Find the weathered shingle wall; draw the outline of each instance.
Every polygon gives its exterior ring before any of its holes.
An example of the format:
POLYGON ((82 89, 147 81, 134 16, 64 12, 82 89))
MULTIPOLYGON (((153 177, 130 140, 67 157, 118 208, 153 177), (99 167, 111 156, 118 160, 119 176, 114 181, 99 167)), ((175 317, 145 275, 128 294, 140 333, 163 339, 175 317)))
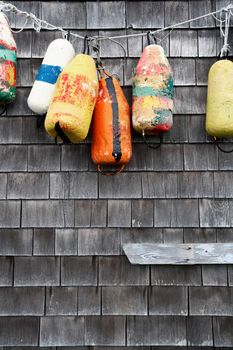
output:
MULTIPOLYGON (((102 349, 106 347, 147 349, 159 346, 174 346, 233 347, 233 266, 131 266, 122 251, 122 243, 131 242, 233 242, 233 185, 233 155, 219 153, 204 129, 207 73, 221 47, 218 28, 213 17, 173 29, 170 37, 165 33, 159 34, 174 71, 175 83, 175 104, 174 127, 165 137, 165 144, 156 151, 147 148, 137 134, 133 135, 133 159, 122 174, 114 177, 100 177, 90 159, 90 138, 81 145, 56 146, 43 130, 36 128, 37 117, 27 108, 26 100, 42 58, 50 41, 61 36, 56 32, 43 31, 38 35, 28 22, 27 29, 15 36, 18 47, 18 82, 17 99, 0 119, 0 315, 0 347, 13 349, 17 346, 41 347, 54 349, 58 346, 102 349)), ((14 1, 20 9, 32 12, 54 24, 73 29, 84 35, 107 35, 138 32, 161 27, 212 11, 225 5, 228 1, 216 0, 186 1, 14 1)), ((131 99, 131 76, 146 40, 131 38, 121 40, 128 53, 124 71, 123 64, 124 51, 118 46, 107 42, 101 42, 101 57, 110 71, 119 74, 127 97, 131 99)), ((12 14, 10 18, 13 27, 19 28, 25 20, 12 14)), ((83 41, 72 40, 77 52, 83 49, 83 41)))

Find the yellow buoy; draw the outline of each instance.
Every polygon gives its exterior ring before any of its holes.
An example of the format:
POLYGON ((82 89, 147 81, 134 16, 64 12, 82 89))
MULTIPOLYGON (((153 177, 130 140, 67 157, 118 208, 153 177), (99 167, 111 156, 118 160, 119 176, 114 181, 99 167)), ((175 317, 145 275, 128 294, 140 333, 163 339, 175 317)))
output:
POLYGON ((86 137, 88 133, 94 108, 98 93, 98 80, 95 62, 91 56, 83 54, 79 54, 64 68, 57 81, 55 91, 46 116, 45 123, 45 128, 48 134, 55 138, 58 136, 64 135, 63 140, 66 139, 73 143, 77 143, 83 141, 86 137))
POLYGON ((220 60, 213 64, 209 70, 208 79, 207 107, 206 110, 206 130, 209 135, 220 138, 233 136, 233 63, 229 60, 220 60))

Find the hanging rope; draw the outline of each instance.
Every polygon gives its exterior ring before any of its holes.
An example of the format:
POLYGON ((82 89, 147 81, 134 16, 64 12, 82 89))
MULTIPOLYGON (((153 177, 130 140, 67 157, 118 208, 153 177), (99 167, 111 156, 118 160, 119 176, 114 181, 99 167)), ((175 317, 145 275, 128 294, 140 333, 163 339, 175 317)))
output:
POLYGON ((224 39, 223 47, 222 48, 220 52, 220 57, 224 57, 228 55, 228 51, 230 50, 230 47, 228 43, 229 29, 230 25, 231 13, 232 12, 228 11, 225 14, 225 21, 222 21, 220 23, 220 29, 221 37, 225 38, 224 39), (224 22, 225 30, 224 32, 223 30, 223 22, 224 22))
MULTIPOLYGON (((61 31, 64 35, 68 32, 61 27, 59 27, 54 25, 44 20, 38 18, 33 14, 25 11, 19 10, 15 5, 8 3, 3 2, 5 1, 0 1, 0 11, 9 12, 13 12, 17 15, 22 16, 26 16, 27 20, 31 20, 33 23, 33 29, 39 33, 41 29, 52 30, 56 30, 61 31)), ((187 24, 201 19, 206 18, 211 16, 222 23, 221 19, 217 19, 215 15, 220 13, 226 12, 227 19, 225 29, 228 25, 228 32, 229 30, 230 17, 233 16, 233 5, 231 4, 226 7, 220 9, 194 18, 165 27, 154 31, 150 31, 150 34, 154 35, 154 34, 162 32, 167 30, 171 30, 184 24, 187 24)), ((107 37, 99 36, 92 37, 94 38, 100 41, 103 40, 111 40, 124 38, 137 37, 142 37, 148 35, 148 32, 142 32, 144 33, 130 34, 120 35, 107 37)), ((74 32, 70 32, 70 36, 71 36, 85 40, 85 37, 74 32)), ((224 32, 224 41, 228 39, 228 33, 224 32)), ((24 29, 26 25, 25 23, 20 31, 24 29)), ((226 44, 224 49, 226 51, 226 44)))

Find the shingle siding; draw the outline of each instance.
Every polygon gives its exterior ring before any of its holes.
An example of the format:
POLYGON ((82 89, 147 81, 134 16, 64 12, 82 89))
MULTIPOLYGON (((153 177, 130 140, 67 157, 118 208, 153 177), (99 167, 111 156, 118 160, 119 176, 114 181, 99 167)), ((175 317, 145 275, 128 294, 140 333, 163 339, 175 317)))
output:
MULTIPOLYGON (((18 49, 17 96, 15 102, 8 105, 0 120, 0 350, 41 348, 45 350, 70 349, 90 350, 127 349, 147 350, 203 347, 208 349, 233 347, 233 265, 159 266, 147 266, 131 265, 123 253, 122 245, 126 243, 198 243, 233 242, 232 218, 233 206, 233 168, 232 155, 220 152, 205 131, 205 114, 208 70, 215 61, 222 44, 219 32, 219 23, 213 16, 174 28, 170 33, 159 33, 155 35, 167 54, 174 73, 175 95, 173 128, 164 137, 164 144, 155 151, 145 145, 140 135, 132 133, 133 157, 121 175, 101 176, 90 159, 91 135, 79 145, 56 145, 43 129, 36 126, 38 116, 32 113, 27 106, 27 99, 38 68, 50 42, 62 35, 57 31, 34 31, 31 20, 27 22, 25 30, 15 35, 18 49)), ((186 20, 228 5, 226 0, 102 1, 11 1, 18 7, 52 23, 81 34, 110 36, 145 32, 186 20)), ((132 79, 135 67, 147 40, 145 36, 118 39, 126 52, 118 45, 107 41, 100 41, 100 53, 107 70, 118 75, 128 102, 132 102, 132 79)), ((24 23, 24 18, 13 13, 8 13, 12 28, 19 30, 24 23)), ((77 53, 83 52, 83 40, 70 38, 77 53)), ((158 137, 150 136, 150 143, 158 143, 158 137)), ((232 29, 230 28, 228 43, 232 44, 232 29)))

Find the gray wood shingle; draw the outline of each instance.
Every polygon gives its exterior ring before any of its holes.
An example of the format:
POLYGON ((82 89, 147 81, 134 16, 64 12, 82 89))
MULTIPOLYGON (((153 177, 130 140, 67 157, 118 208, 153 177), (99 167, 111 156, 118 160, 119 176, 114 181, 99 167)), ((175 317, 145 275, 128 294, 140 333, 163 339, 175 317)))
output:
POLYGON ((45 317, 41 318, 40 325, 40 346, 72 346, 77 345, 79 346, 84 345, 84 319, 81 317, 74 317, 68 316, 70 317, 45 317))
POLYGON ((170 56, 173 57, 196 57, 198 56, 197 47, 197 32, 193 30, 185 31, 179 30, 175 30, 171 33, 170 38, 170 56))
POLYGON ((125 28, 125 1, 109 1, 111 2, 105 1, 97 2, 87 1, 87 28, 90 29, 95 29, 95 28, 99 29, 106 28, 106 29, 113 28, 125 28))
MULTIPOLYGON (((206 0, 201 2, 197 0, 192 0, 190 1, 189 2, 189 12, 190 18, 193 18, 201 16, 204 14, 209 13, 215 11, 215 0, 206 0)), ((191 28, 196 27, 194 28, 201 27, 215 27, 215 19, 211 16, 209 17, 200 19, 190 23, 191 28)))
POLYGON ((186 344, 186 323, 184 317, 166 316, 131 316, 128 317, 127 338, 127 343, 134 346, 145 345, 163 345, 170 346, 168 345, 185 346, 186 344))
POLYGON ((8 287, 6 288, 0 288, 0 316, 40 316, 44 314, 44 303, 45 301, 44 288, 38 287, 40 288, 34 288, 26 287, 24 288, 8 287))
POLYGON ((131 225, 131 201, 123 200, 113 201, 115 200, 108 200, 108 226, 111 227, 130 227, 131 225))
POLYGON ((176 198, 177 196, 177 174, 173 172, 146 172, 142 174, 142 186, 143 198, 176 198))
POLYGON ((188 346, 213 346, 213 336, 212 321, 211 317, 189 317, 187 320, 187 336, 188 346))
POLYGON ((152 286, 149 291, 149 315, 179 315, 183 316, 188 314, 188 291, 186 287, 152 286))
POLYGON ((151 285, 184 286, 201 286, 201 267, 197 265, 198 266, 151 266, 151 285))
POLYGON ((213 319, 214 339, 214 345, 217 346, 223 346, 228 347, 232 346, 233 340, 233 335, 232 331, 233 325, 233 318, 231 317, 214 317, 213 319))
POLYGON ((132 227, 153 227, 153 215, 154 205, 153 200, 133 200, 132 203, 132 227))
POLYGON ((75 28, 82 29, 86 28, 86 6, 85 2, 81 1, 74 1, 76 2, 68 1, 60 1, 58 7, 56 2, 52 2, 42 1, 41 4, 41 18, 52 24, 56 26, 61 26, 61 17, 62 19, 62 24, 63 28, 68 28, 66 29, 75 28))
POLYGON ((12 286, 13 284, 13 258, 11 257, 0 257, 0 286, 12 286))
POLYGON ((93 257, 62 257, 61 262, 61 286, 95 286, 97 283, 97 258, 93 257))
POLYGON ((164 1, 147 1, 143 2, 131 1, 126 1, 126 12, 127 26, 134 28, 157 28, 164 27, 164 1), (157 15, 159 12, 159 16, 157 15))
POLYGON ((126 257, 100 257, 99 266, 99 285, 104 286, 141 286, 149 284, 149 266, 133 266, 128 262, 126 257))
POLYGON ((45 255, 54 255, 54 247, 55 233, 53 229, 36 229, 34 230, 33 241, 33 255, 40 255, 44 256, 45 255))
POLYGON ((23 201, 22 206, 22 227, 73 227, 74 223, 74 205, 73 201, 60 201, 56 200, 52 201, 53 200, 47 201, 39 200, 35 201, 29 200, 31 201, 23 201))
POLYGON ((1 145, 0 148, 0 156, 1 170, 2 172, 19 171, 26 171, 27 169, 27 146, 17 146, 13 145, 7 146, 1 145))
POLYGON ((5 201, 1 200, 0 203, 0 227, 8 228, 18 227, 20 226, 20 215, 21 205, 20 201, 5 201))
POLYGON ((46 309, 45 311, 46 315, 54 316, 59 315, 77 315, 77 288, 75 287, 47 287, 46 290, 46 309))
POLYGON ((120 233, 118 229, 112 229, 106 228, 108 229, 78 229, 78 255, 120 255, 120 233))
POLYGON ((56 229, 55 232, 55 255, 76 255, 77 253, 77 231, 73 229, 56 229))
POLYGON ((22 346, 38 346, 39 324, 39 317, 0 317, 0 327, 1 331, 0 336, 0 346, 4 345, 5 346, 16 346, 20 344, 22 346), (11 332, 8 330, 11 329, 11 332))
POLYGON ((147 289, 143 287, 102 287, 102 314, 105 315, 147 315, 147 289))
POLYGON ((78 290, 78 315, 100 315, 101 313, 101 289, 97 287, 79 287, 78 290))
MULTIPOLYGON (((189 19, 189 14, 188 9, 189 11, 189 5, 188 1, 180 0, 182 1, 169 1, 165 0, 165 25, 166 27, 171 25, 185 21, 189 19)), ((190 24, 184 24, 176 28, 188 28, 190 24)))
POLYGON ((213 315, 220 316, 231 316, 233 309, 233 288, 215 287, 190 287, 189 294, 190 315, 205 315, 209 316, 213 315))
POLYGON ((103 176, 99 176, 99 198, 141 198, 142 195, 141 190, 141 173, 130 174, 132 173, 122 173, 120 177, 116 176, 109 176, 107 177, 103 176))
POLYGON ((29 229, 1 229, 0 232, 0 239, 1 243, 0 248, 0 255, 11 256, 18 255, 27 256, 31 256, 32 254, 32 244, 33 230, 29 229))
POLYGON ((10 173, 7 178, 8 182, 7 183, 7 199, 44 199, 49 198, 49 175, 44 173, 36 173, 32 174, 28 173, 10 173))
POLYGON ((117 345, 124 346, 126 341, 125 336, 125 318, 121 316, 117 316, 113 317, 109 316, 87 316, 85 322, 85 345, 94 346, 92 345, 105 346, 112 346, 117 345))
POLYGON ((17 257, 13 260, 15 261, 14 276, 14 286, 48 286, 59 285, 60 279, 60 262, 58 258, 52 257, 17 257))

